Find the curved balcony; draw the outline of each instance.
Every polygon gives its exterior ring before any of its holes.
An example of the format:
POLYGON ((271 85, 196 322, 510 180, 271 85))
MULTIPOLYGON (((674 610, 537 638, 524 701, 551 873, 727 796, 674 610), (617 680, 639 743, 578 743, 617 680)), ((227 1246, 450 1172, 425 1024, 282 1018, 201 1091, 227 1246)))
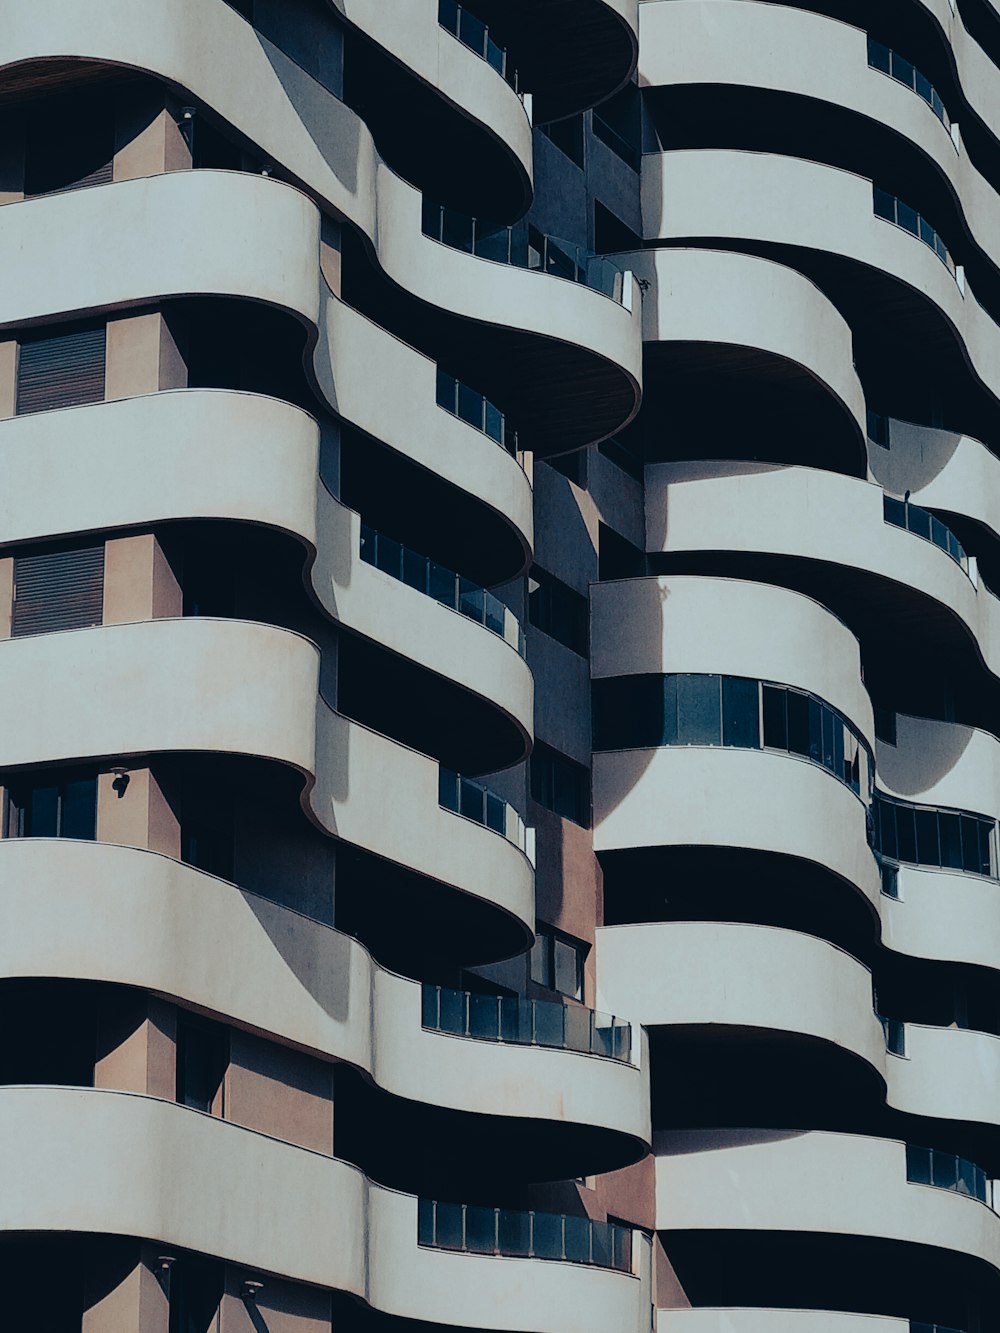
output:
POLYGON ((880 70, 921 97, 946 129, 950 130, 951 122, 941 97, 930 81, 914 64, 899 53, 882 43, 868 37, 868 63, 871 68, 880 70))
POLYGON ((533 853, 533 842, 528 838, 531 831, 526 828, 520 815, 511 804, 481 783, 441 766, 439 771, 438 798, 440 807, 501 835, 527 855, 533 853))
POLYGON ((969 557, 956 536, 936 515, 916 505, 885 495, 883 499, 884 520, 888 523, 914 533, 942 549, 968 574, 969 570, 969 557))
POLYGON ((545 1001, 462 991, 425 984, 423 988, 422 1025, 429 1030, 485 1041, 559 1048, 626 1062, 631 1060, 632 1044, 631 1025, 608 1015, 580 1007, 545 1001))
MULTIPOLYGON (((45 16, 24 14, 9 32, 5 52, 9 67, 51 57, 51 32, 60 32, 59 53, 72 49, 80 59, 145 72, 183 89, 257 146, 263 154, 371 240, 371 250, 396 296, 417 303, 417 314, 395 313, 418 329, 427 318, 440 324, 439 352, 449 344, 494 370, 499 386, 486 386, 490 396, 516 412, 520 427, 556 449, 575 447, 621 428, 637 408, 641 361, 638 310, 612 317, 584 291, 554 303, 523 289, 513 273, 500 287, 478 267, 470 272, 456 255, 428 256, 420 235, 420 194, 380 162, 370 133, 356 115, 291 62, 276 62, 247 23, 221 0, 184 15, 173 10, 168 16, 144 0, 140 24, 133 10, 114 5, 88 26, 69 5, 45 16), (219 79, 217 52, 225 51, 240 79, 219 79), (553 393, 561 400, 559 418, 553 416, 553 393), (328 145, 351 145, 343 155, 328 145), (570 396, 568 386, 579 382, 579 392, 570 396)), ((51 215, 57 240, 35 237, 38 248, 58 255, 58 237, 85 225, 92 203, 79 205, 82 214, 67 222, 65 196, 32 201, 32 226, 51 215), (57 206, 59 217, 38 211, 57 206)), ((233 199, 200 234, 222 231, 232 264, 244 273, 255 271, 240 248, 230 244, 231 230, 217 220, 257 215, 253 200, 233 199)), ((145 217, 162 218, 173 239, 152 252, 174 251, 183 245, 167 202, 147 207, 145 217)), ((129 220, 116 209, 96 230, 94 253, 108 248, 108 228, 129 220)), ((475 67, 479 61, 431 19, 431 30, 475 67)), ((303 263, 317 251, 290 232, 286 239, 303 263)), ((501 80, 492 80, 514 104, 528 134, 521 105, 501 80)), ((121 189, 165 188, 148 182, 121 182, 121 189)), ((15 226, 8 218, 26 211, 17 207, 5 211, 4 226, 15 226)), ((35 276, 50 269, 42 258, 41 268, 25 268, 35 276)), ((74 200, 99 193, 93 189, 74 192, 74 200)), ((108 295, 102 291, 92 304, 107 304, 108 295)), ((194 173, 172 173, 173 189, 178 179, 194 173)), ((365 16, 382 13, 365 3, 365 16)))
POLYGON ((877 792, 872 808, 874 820, 873 847, 884 862, 936 868, 977 875, 996 880, 998 876, 998 820, 966 811, 942 809, 887 799, 877 792))
POLYGON ((992 1183, 983 1168, 965 1158, 938 1150, 906 1144, 906 1172, 908 1181, 953 1191, 978 1200, 992 1208, 993 1194, 992 1183))
POLYGON ((919 239, 931 249, 952 275, 956 277, 956 265, 940 234, 916 209, 891 193, 875 185, 873 189, 873 206, 876 217, 889 222, 919 239))
POLYGON ((615 263, 582 247, 545 234, 523 220, 507 227, 465 215, 435 203, 425 197, 423 202, 422 227, 424 235, 444 245, 493 262, 547 274, 586 286, 622 304, 631 303, 631 277, 615 263))
POLYGON ((482 59, 502 77, 514 91, 518 92, 518 72, 510 52, 496 39, 488 24, 458 0, 438 0, 438 23, 482 59))
POLYGON ((0 910, 6 944, 0 951, 0 978, 45 977, 107 983, 153 992, 239 1027, 363 1071, 382 1091, 411 1103, 472 1116, 483 1134, 504 1131, 528 1154, 540 1126, 569 1159, 621 1165, 638 1157, 649 1140, 649 1096, 639 1041, 626 1055, 628 1025, 606 1028, 594 1017, 595 1046, 609 1041, 608 1059, 584 1059, 573 1039, 583 1028, 568 1022, 564 1041, 551 1017, 535 1042, 444 1041, 426 1021, 427 989, 378 965, 359 941, 282 905, 162 855, 116 844, 42 839, 0 841, 0 858, 6 890, 0 910))
POLYGON ((680 246, 631 253, 623 260, 649 288, 642 305, 645 358, 644 410, 632 428, 648 461, 701 448, 708 454, 746 449, 748 457, 803 463, 864 476, 863 437, 866 418, 865 399, 854 363, 852 328, 833 303, 812 281, 785 265, 758 256, 680 246), (671 447, 663 437, 677 432, 683 442, 671 447), (724 297, 735 289, 747 295, 737 303, 724 297), (768 396, 748 396, 748 380, 768 396))
POLYGON ((631 1273, 633 1230, 614 1223, 599 1222, 583 1217, 440 1202, 421 1199, 419 1207, 419 1243, 427 1247, 477 1254, 530 1258, 567 1262, 631 1273))
POLYGON ((447 1253, 418 1244, 418 1200, 369 1182, 356 1167, 155 1098, 90 1089, 14 1087, 0 1091, 0 1123, 6 1148, 2 1166, 7 1184, 3 1226, 7 1231, 71 1231, 135 1236, 211 1256, 316 1287, 348 1293, 385 1315, 487 1330, 522 1328, 529 1333, 602 1333, 609 1328, 646 1333, 649 1317, 649 1246, 636 1244, 632 1274, 599 1267, 510 1259, 499 1265, 488 1256, 447 1253))
POLYGON ((509 424, 504 414, 482 394, 471 388, 438 367, 437 376, 437 405, 492 439, 516 458, 518 450, 516 429, 509 424))

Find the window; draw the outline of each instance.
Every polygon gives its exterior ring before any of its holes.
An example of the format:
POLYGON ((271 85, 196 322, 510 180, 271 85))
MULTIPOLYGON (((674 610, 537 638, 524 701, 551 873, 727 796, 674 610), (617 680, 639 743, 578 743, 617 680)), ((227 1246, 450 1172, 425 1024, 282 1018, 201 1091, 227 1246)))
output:
POLYGON ((106 327, 102 324, 98 326, 66 326, 38 335, 25 336, 20 342, 18 357, 15 414, 22 415, 47 410, 103 401, 105 394, 106 327))
POLYGON ((916 806, 894 801, 876 792, 873 808, 873 838, 875 850, 891 861, 949 869, 995 878, 997 874, 995 820, 973 813, 916 806))
POLYGON ((168 1282, 169 1302, 169 1333, 211 1333, 215 1328, 223 1291, 223 1269, 220 1263, 191 1255, 185 1255, 174 1263, 169 1272, 168 1282))
POLYGON ((896 714, 894 710, 883 705, 874 705, 874 714, 875 734, 877 739, 894 746, 897 744, 897 729, 896 714))
POLYGON ((584 115, 580 113, 562 120, 546 124, 538 127, 539 131, 547 138, 578 167, 584 167, 584 115))
POLYGON ((889 418, 868 408, 866 412, 867 430, 868 439, 885 449, 890 449, 890 429, 889 418))
POLYGON ((558 934, 550 927, 539 924, 535 942, 531 950, 530 963, 530 977, 533 982, 572 998, 582 1000, 584 985, 584 962, 587 952, 587 946, 578 940, 558 934))
POLYGON ((639 250, 643 248, 642 238, 614 213, 595 199, 594 206, 594 248, 596 253, 601 254, 639 250))
POLYGON ((102 94, 78 93, 70 96, 57 97, 32 107, 26 134, 24 192, 26 198, 107 183, 113 178, 114 136, 114 104, 102 94))
POLYGON ((630 85, 594 109, 592 113, 593 133, 632 169, 638 172, 641 162, 641 106, 639 90, 635 84, 630 85))
POLYGON ((600 443, 597 447, 600 454, 607 458, 628 475, 641 483, 644 478, 644 467, 641 453, 634 451, 630 444, 619 437, 613 436, 600 443))
POLYGON ((8 790, 4 823, 4 836, 9 838, 30 837, 59 837, 93 841, 96 836, 97 776, 72 773, 25 781, 15 779, 8 790))
POLYGON ((599 526, 598 543, 598 577, 600 581, 610 581, 643 576, 645 572, 645 557, 642 551, 602 522, 599 526))
POLYGON ((102 542, 98 545, 28 554, 14 558, 14 593, 11 636, 16 637, 87 627, 103 623, 104 549, 102 542))
POLYGON ((178 1022, 176 1060, 176 1099, 178 1103, 204 1112, 224 1115, 223 1096, 224 1080, 229 1061, 229 1032, 222 1025, 187 1014, 181 1014, 178 1022))
POLYGON ((565 454, 545 459, 546 464, 584 490, 588 483, 588 453, 586 449, 579 449, 565 454))
POLYGON ((529 578, 528 612, 530 624, 552 637, 582 657, 588 657, 589 642, 589 600, 537 566, 532 569, 529 578))
POLYGON ((541 806, 584 827, 590 827, 590 770, 543 744, 537 744, 530 758, 530 785, 532 799, 541 806))

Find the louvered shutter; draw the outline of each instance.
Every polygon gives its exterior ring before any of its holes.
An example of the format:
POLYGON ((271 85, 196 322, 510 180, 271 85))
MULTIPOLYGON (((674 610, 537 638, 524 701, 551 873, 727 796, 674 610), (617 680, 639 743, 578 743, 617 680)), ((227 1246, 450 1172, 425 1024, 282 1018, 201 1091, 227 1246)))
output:
POLYGON ((92 626, 103 622, 104 543, 95 546, 16 557, 14 561, 14 593, 12 637, 92 626))
POLYGON ((105 391, 106 327, 100 325, 39 338, 27 339, 20 344, 18 360, 16 412, 19 415, 104 400, 105 391))

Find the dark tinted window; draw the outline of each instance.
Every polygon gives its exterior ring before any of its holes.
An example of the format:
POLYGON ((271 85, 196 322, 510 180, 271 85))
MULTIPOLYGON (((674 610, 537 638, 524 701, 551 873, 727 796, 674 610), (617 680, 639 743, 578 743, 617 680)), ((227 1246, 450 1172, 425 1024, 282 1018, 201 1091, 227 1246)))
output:
POLYGON ((589 622, 589 600, 536 566, 530 574, 528 606, 530 624, 548 634, 582 657, 588 656, 589 622))
POLYGON ((722 677, 723 745, 756 749, 759 745, 759 686, 757 681, 742 678, 722 677))
POLYGON ((77 775, 51 777, 36 783, 12 783, 8 795, 6 825, 6 837, 64 837, 91 841, 96 837, 97 775, 77 775))
POLYGON ((586 827, 590 824, 590 775, 588 769, 545 745, 537 744, 529 762, 531 794, 533 801, 561 816, 586 827))
POLYGON ((677 680, 677 743, 683 745, 719 745, 721 741, 721 680, 720 676, 700 675, 678 675, 677 680))

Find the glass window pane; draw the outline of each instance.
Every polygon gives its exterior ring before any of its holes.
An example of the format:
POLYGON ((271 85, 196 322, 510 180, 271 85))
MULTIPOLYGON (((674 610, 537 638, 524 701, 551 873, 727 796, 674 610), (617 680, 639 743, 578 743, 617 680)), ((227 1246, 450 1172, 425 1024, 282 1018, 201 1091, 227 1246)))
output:
POLYGON ((917 506, 910 505, 908 511, 908 526, 910 531, 928 540, 931 538, 930 513, 917 506))
POLYGON ((496 1249, 497 1214, 495 1208, 472 1205, 466 1205, 466 1238, 465 1249, 475 1253, 494 1253, 496 1249))
POLYGON ((540 1258, 559 1259, 563 1258, 563 1238, 562 1229, 563 1219, 560 1215, 537 1213, 533 1214, 533 1254, 540 1258))
POLYGON ((452 413, 456 412, 456 399, 458 384, 457 380, 438 367, 436 383, 436 400, 438 405, 452 413))
POLYGON ((511 256, 511 234, 509 228, 505 226, 481 224, 476 237, 475 252, 479 257, 499 263, 507 263, 511 256))
POLYGON ((564 1026, 565 1030, 564 1045, 569 1049, 583 1053, 590 1053, 592 1049, 591 1020, 591 1011, 581 1006, 567 1006, 564 1011, 564 1026))
POLYGON ((475 224, 473 219, 449 208, 441 209, 441 239, 445 245, 471 253, 474 245, 475 224))
POLYGON ((946 119, 946 112, 941 98, 937 91, 932 89, 931 100, 931 105, 934 112, 943 123, 946 119))
POLYGON ((754 680, 730 677, 722 677, 723 745, 745 748, 759 748, 759 683, 754 680))
POLYGON ((632 1268, 632 1230, 615 1224, 613 1231, 614 1253, 614 1266, 618 1271, 630 1272, 632 1268))
POLYGON ((595 1221, 591 1223, 592 1233, 592 1261, 595 1265, 606 1268, 613 1267, 614 1254, 613 1241, 613 1227, 609 1224, 595 1221))
POLYGON ((874 211, 876 215, 891 222, 895 222, 895 197, 878 187, 874 187, 874 211))
POLYGON ((880 843, 882 854, 894 860, 899 856, 897 833, 897 807, 893 804, 882 801, 878 801, 880 833, 880 843))
POLYGON ((972 817, 963 815, 960 819, 960 827, 962 850, 962 869, 971 873, 980 873, 980 861, 978 821, 972 817))
POLYGON ((436 1218, 435 1236, 437 1247, 459 1250, 463 1248, 463 1206, 458 1204, 437 1202, 435 1206, 436 1218))
POLYGON ((485 23, 465 9, 460 11, 460 29, 459 34, 462 41, 480 55, 485 55, 485 49, 487 29, 485 23))
POLYGON ((567 1216, 564 1221, 566 1258, 572 1262, 589 1263, 590 1259, 591 1225, 589 1218, 573 1216, 567 1216))
POLYGON ((788 749, 791 753, 808 756, 810 748, 809 701, 807 697, 794 691, 787 691, 786 701, 788 725, 788 749))
POLYGON ((521 1002, 517 997, 500 997, 499 1007, 500 1015, 500 1036, 503 1041, 512 1042, 521 1041, 519 1015, 519 1006, 521 1002))
POLYGON ((830 709, 824 707, 822 717, 823 734, 822 739, 822 763, 826 768, 839 774, 835 761, 834 736, 836 728, 841 725, 840 720, 830 709))
POLYGON ((487 62, 499 73, 503 74, 504 60, 504 54, 503 50, 493 38, 487 36, 486 55, 487 62))
POLYGON ((582 953, 577 947, 559 938, 553 939, 555 988, 561 993, 578 999, 582 998, 582 953))
POLYGON ((55 786, 34 787, 25 794, 23 824, 23 836, 32 837, 57 837, 59 832, 59 789, 55 786))
POLYGON ((446 809, 456 812, 459 810, 458 775, 442 766, 439 770, 439 804, 446 809))
POLYGON ((429 595, 445 605, 453 608, 457 607, 457 579, 455 573, 446 567, 432 560, 428 561, 427 590, 429 595))
POLYGON ((938 825, 940 840, 940 863, 944 868, 962 869, 962 857, 960 823, 958 814, 941 812, 938 817, 938 825))
POLYGON ((945 551, 949 550, 949 532, 946 526, 935 516, 931 514, 931 541, 945 551))
POLYGON ((898 850, 897 854, 900 861, 917 864, 917 854, 916 833, 913 808, 899 804, 895 807, 898 850))
POLYGON ((489 402, 485 400, 485 418, 484 422, 485 433, 499 443, 503 437, 503 416, 499 409, 489 402))
POLYGON ((506 834, 506 803, 497 794, 490 792, 485 793, 485 802, 486 826, 494 831, 502 834, 506 834))
POLYGON ((434 1245, 434 1205, 433 1201, 421 1198, 418 1202, 418 1243, 422 1245, 434 1245))
POLYGON ((379 569, 397 579, 401 578, 402 566, 402 545, 397 541, 385 536, 385 534, 379 534, 376 549, 376 564, 379 569))
POLYGON ((787 750, 786 691, 780 687, 763 685, 763 730, 764 746, 781 750, 787 750))
POLYGON ((486 1040, 496 1040, 499 1036, 499 997, 494 995, 471 993, 468 998, 469 1010, 469 1036, 486 1040))
POLYGON ((459 417, 477 429, 482 430, 483 422, 483 397, 463 383, 458 384, 458 413, 459 417))
POLYGON ((428 583, 428 563, 427 558, 405 547, 403 551, 402 566, 403 582, 409 586, 421 592, 426 592, 428 583))
POLYGON ((994 875, 996 866, 994 850, 995 834, 995 824, 991 821, 979 820, 979 841, 981 868, 981 873, 985 875, 994 875))
POLYGON ((96 802, 97 786, 96 779, 90 778, 68 782, 63 789, 60 835, 67 838, 93 840, 96 835, 96 802))
POLYGON ((485 590, 459 575, 459 601, 458 608, 460 612, 470 618, 483 623, 485 616, 485 590))
POLYGON ((499 1209, 498 1216, 499 1249, 502 1254, 512 1256, 527 1256, 530 1252, 530 1213, 523 1211, 499 1209))
POLYGON ((931 1184, 931 1150, 907 1144, 906 1151, 906 1160, 907 1178, 909 1182, 924 1184, 931 1184))
POLYGON ((924 865, 936 866, 941 864, 938 831, 938 816, 936 811, 921 809, 914 810, 916 830, 917 852, 917 863, 924 865))
POLYGON ((441 1031, 457 1035, 466 1035, 467 1028, 466 1001, 467 997, 465 992, 446 988, 441 988, 440 995, 439 1021, 438 1025, 441 1031))
POLYGON ((958 1192, 977 1198, 976 1168, 973 1163, 960 1157, 957 1162, 957 1186, 958 1192))
POLYGON ((677 679, 677 709, 678 743, 692 745, 718 745, 721 741, 721 677, 714 675, 679 675, 677 679))
POLYGON ((933 103, 932 102, 933 89, 929 79, 918 70, 914 70, 915 80, 914 84, 916 92, 929 104, 933 103))
POLYGON ((659 744, 666 746, 676 744, 678 737, 677 712, 677 685, 678 677, 674 675, 665 675, 662 681, 662 730, 659 744))
POLYGON ((818 700, 808 699, 809 756, 814 762, 822 762, 822 717, 823 709, 818 700))
POLYGON ((470 780, 463 777, 460 781, 459 799, 461 815, 481 823, 485 823, 485 792, 482 787, 470 780))
POLYGON ((896 203, 896 219, 899 225, 916 236, 918 233, 918 212, 897 198, 896 203))
POLYGON ((870 65, 886 74, 890 73, 890 51, 888 47, 869 38, 868 43, 868 60, 870 65))
POLYGON ((543 933, 538 933, 531 950, 530 961, 530 974, 531 980, 548 988, 552 989, 551 952, 551 937, 543 933))
POLYGON ((931 1151, 931 1162, 932 1184, 941 1188, 956 1189, 958 1182, 958 1160, 953 1154, 947 1154, 937 1151, 931 1151))
POLYGON ((885 521, 895 526, 902 528, 907 526, 907 517, 906 513, 907 507, 904 502, 887 495, 883 495, 883 513, 885 521))
POLYGON ((438 15, 440 24, 456 35, 458 34, 459 20, 459 11, 458 0, 439 0, 439 6, 438 15))
POLYGON ((433 1029, 438 1027, 438 1006, 439 988, 425 983, 422 987, 422 1026, 433 1029))
POLYGON ((536 1001, 534 1007, 534 1040, 538 1045, 560 1048, 564 1045, 564 1006, 556 1003, 536 1001))
POLYGON ((912 87, 914 79, 914 66, 893 50, 891 54, 891 72, 893 77, 912 87))

